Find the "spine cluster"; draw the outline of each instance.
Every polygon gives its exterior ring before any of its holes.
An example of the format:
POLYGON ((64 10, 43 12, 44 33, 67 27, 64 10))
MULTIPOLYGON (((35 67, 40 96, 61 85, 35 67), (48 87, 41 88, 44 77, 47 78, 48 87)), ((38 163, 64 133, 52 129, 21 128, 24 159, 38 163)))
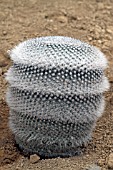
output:
POLYGON ((103 54, 96 48, 78 40, 71 38, 59 36, 54 36, 52 37, 42 37, 28 40, 20 44, 10 51, 10 55, 13 62, 12 67, 8 70, 6 78, 10 84, 7 93, 7 102, 10 108, 10 122, 9 120, 10 127, 15 136, 16 141, 22 149, 30 153, 36 153, 42 156, 46 157, 69 156, 77 155, 79 148, 90 140, 93 129, 97 120, 101 115, 104 109, 104 101, 103 92, 109 88, 109 84, 104 72, 104 71, 107 66, 107 61, 103 54))

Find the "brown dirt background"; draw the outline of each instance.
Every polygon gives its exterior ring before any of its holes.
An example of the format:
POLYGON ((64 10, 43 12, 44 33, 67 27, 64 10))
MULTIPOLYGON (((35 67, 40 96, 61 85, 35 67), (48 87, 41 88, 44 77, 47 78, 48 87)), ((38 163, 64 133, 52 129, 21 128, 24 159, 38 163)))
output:
POLYGON ((0 0, 0 170, 63 170, 81 170, 87 167, 92 164, 96 164, 100 166, 104 170, 108 170, 108 160, 109 154, 113 152, 113 0, 55 0, 18 0, 20 1, 12 0, 0 0), (106 102, 106 108, 104 113, 102 117, 98 120, 97 125, 93 133, 93 139, 91 143, 89 143, 84 152, 81 156, 68 158, 60 158, 41 160, 35 164, 31 164, 28 158, 23 157, 19 152, 15 146, 14 138, 10 131, 8 127, 8 108, 5 100, 5 96, 7 85, 5 78, 5 73, 11 64, 11 62, 7 54, 7 50, 11 49, 20 42, 33 37, 42 36, 46 36, 49 35, 60 35, 73 37, 89 43, 96 46, 106 55, 108 60, 109 66, 106 73, 110 81, 110 90, 105 94, 106 102))

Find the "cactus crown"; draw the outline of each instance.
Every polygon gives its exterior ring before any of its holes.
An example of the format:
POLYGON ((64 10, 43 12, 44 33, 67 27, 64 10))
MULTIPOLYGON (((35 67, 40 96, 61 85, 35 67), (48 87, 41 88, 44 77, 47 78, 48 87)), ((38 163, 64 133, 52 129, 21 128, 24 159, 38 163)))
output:
POLYGON ((32 65, 35 65, 42 68, 43 67, 47 69, 48 68, 53 68, 57 66, 58 69, 63 68, 76 69, 80 68, 83 69, 88 68, 86 69, 97 68, 106 68, 107 62, 107 61, 104 55, 97 48, 75 39, 67 37, 59 36, 53 36, 48 37, 44 37, 32 39, 26 41, 22 43, 21 43, 12 50, 9 52, 12 60, 17 63, 32 65))

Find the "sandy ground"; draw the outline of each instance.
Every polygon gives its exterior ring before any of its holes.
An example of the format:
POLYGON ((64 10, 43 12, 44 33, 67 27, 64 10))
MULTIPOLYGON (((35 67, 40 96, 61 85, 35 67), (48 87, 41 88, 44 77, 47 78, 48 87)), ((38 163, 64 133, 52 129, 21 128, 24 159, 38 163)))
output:
POLYGON ((85 168, 95 164, 101 167, 102 170, 107 170, 109 165, 109 156, 113 151, 113 1, 111 0, 55 0, 18 0, 20 1, 12 0, 0 0, 0 170, 57 170, 77 170, 88 169, 85 168), (92 142, 89 143, 84 152, 81 156, 68 158, 60 158, 41 160, 35 164, 30 163, 29 159, 23 156, 18 150, 15 145, 14 138, 10 131, 8 127, 8 115, 9 110, 5 100, 5 96, 7 85, 5 78, 5 73, 11 64, 11 62, 7 54, 7 50, 11 49, 20 42, 33 37, 42 36, 46 36, 49 35, 60 35, 74 37, 89 43, 98 47, 107 57, 109 63, 109 67, 106 74, 109 78, 111 87, 109 91, 105 94, 106 102, 106 108, 104 113, 102 117, 98 120, 96 128, 93 133, 93 137, 92 142))

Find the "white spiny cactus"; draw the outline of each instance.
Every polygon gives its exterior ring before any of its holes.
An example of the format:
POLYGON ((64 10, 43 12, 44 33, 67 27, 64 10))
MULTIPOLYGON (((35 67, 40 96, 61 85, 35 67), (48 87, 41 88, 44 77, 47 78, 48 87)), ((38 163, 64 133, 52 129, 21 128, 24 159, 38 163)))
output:
POLYGON ((10 85, 7 94, 7 102, 10 108, 10 126, 15 136, 16 141, 19 145, 22 148, 28 152, 33 153, 37 153, 41 156, 49 157, 62 156, 69 156, 76 155, 79 147, 88 142, 91 137, 92 130, 98 117, 100 117, 104 109, 104 99, 102 93, 109 88, 108 80, 104 74, 104 70, 107 66, 107 62, 105 56, 96 48, 73 38, 58 36, 51 37, 44 37, 28 40, 22 43, 21 43, 9 52, 10 56, 14 63, 12 67, 8 70, 6 79, 7 79, 10 85))

